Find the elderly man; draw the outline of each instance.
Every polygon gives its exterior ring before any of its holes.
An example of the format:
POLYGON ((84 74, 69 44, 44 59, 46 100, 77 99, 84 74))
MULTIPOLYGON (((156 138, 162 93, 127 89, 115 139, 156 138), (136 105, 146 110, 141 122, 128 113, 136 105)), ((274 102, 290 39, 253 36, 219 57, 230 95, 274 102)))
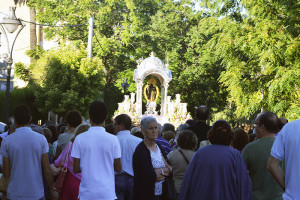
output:
POLYGON ((259 114, 255 121, 257 138, 260 139, 246 145, 242 153, 244 159, 252 182, 252 192, 253 200, 267 199, 278 200, 282 199, 282 195, 283 191, 272 176, 267 169, 267 166, 272 146, 275 139, 275 135, 277 131, 278 123, 278 118, 274 113, 270 112, 264 112, 259 114))
POLYGON ((284 191, 283 196, 284 200, 296 199, 300 199, 300 192, 299 188, 300 182, 300 175, 299 171, 300 167, 300 147, 299 143, 300 139, 300 119, 288 123, 284 126, 277 136, 273 144, 271 151, 271 156, 268 165, 268 169, 284 191), (281 161, 285 161, 285 174, 281 166, 281 161))

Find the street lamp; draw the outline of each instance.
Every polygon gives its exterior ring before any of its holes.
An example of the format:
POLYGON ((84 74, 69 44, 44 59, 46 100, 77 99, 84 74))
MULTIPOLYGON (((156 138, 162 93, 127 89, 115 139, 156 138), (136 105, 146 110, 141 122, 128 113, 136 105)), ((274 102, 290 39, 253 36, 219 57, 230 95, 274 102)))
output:
POLYGON ((5 119, 8 124, 9 114, 9 106, 10 88, 10 84, 11 70, 13 62, 12 55, 13 49, 16 39, 21 31, 25 26, 20 20, 16 18, 15 11, 16 7, 10 7, 9 10, 9 14, 7 18, 3 18, 2 22, 0 23, 0 27, 2 31, 4 36, 5 36, 8 50, 8 58, 6 59, 7 67, 7 71, 6 90, 6 100, 5 115, 5 119), (18 30, 16 33, 11 46, 9 44, 8 36, 6 32, 6 31, 10 34, 14 33, 18 28, 18 30), (22 26, 19 28, 20 24, 22 26))
POLYGON ((121 85, 124 91, 125 96, 126 95, 126 91, 129 87, 131 85, 127 82, 127 78, 125 78, 125 80, 121 85))

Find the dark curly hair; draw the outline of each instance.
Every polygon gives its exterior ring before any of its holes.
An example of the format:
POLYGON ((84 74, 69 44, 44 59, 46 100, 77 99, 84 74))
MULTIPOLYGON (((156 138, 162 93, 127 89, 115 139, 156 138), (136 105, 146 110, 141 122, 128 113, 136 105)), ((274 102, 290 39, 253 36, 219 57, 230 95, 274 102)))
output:
POLYGON ((197 137, 195 133, 189 130, 184 130, 180 132, 179 133, 177 139, 177 145, 182 149, 195 150, 197 147, 198 141, 197 137))
POLYGON ((249 138, 247 133, 242 129, 238 128, 239 129, 236 129, 233 133, 232 147, 240 151, 244 149, 243 148, 249 143, 249 138))
POLYGON ((67 111, 66 118, 65 116, 67 124, 71 127, 75 127, 75 128, 81 124, 82 122, 82 117, 80 112, 76 110, 72 110, 68 112, 67 111))
POLYGON ((223 120, 219 120, 215 122, 212 127, 209 131, 207 135, 208 139, 211 143, 212 144, 216 144, 229 146, 233 137, 233 132, 232 132, 230 124, 227 121, 223 120))

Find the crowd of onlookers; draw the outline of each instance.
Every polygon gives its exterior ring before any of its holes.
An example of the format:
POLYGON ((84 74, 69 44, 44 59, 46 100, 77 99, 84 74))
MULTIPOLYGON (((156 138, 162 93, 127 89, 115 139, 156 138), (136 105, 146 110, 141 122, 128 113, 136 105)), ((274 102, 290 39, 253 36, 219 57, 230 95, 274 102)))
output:
POLYGON ((3 199, 26 199, 31 200, 50 199, 73 200, 77 199, 86 200, 109 199, 161 200, 168 199, 194 200, 199 199, 227 200, 270 199, 300 199, 300 158, 300 120, 289 122, 284 118, 278 118, 275 113, 265 111, 259 114, 254 123, 254 129, 246 133, 244 129, 238 128, 233 130, 230 124, 224 120, 217 120, 211 125, 207 123, 211 112, 206 106, 201 106, 195 109, 195 120, 191 119, 176 127, 170 123, 159 124, 154 116, 145 116, 141 119, 140 124, 133 125, 130 117, 124 113, 116 116, 111 124, 105 124, 108 114, 107 106, 101 101, 94 101, 89 108, 89 122, 84 122, 80 112, 76 110, 72 110, 66 113, 63 123, 58 124, 48 121, 42 127, 31 123, 31 112, 27 106, 21 105, 15 108, 14 115, 9 121, 4 133, 0 134, 1 147, 0 152, 0 166, 3 174, 0 181, 0 190, 4 183, 8 184, 3 195, 3 199))

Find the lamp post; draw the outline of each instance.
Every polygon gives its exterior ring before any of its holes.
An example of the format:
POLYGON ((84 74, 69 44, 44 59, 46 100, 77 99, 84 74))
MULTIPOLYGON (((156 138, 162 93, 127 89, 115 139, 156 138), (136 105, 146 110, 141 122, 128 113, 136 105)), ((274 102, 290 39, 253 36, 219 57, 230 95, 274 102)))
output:
POLYGON ((15 11, 16 7, 10 7, 9 10, 9 14, 7 18, 3 18, 2 22, 0 23, 0 27, 6 40, 8 51, 8 58, 6 59, 7 69, 6 91, 6 98, 5 115, 5 119, 8 124, 9 116, 9 106, 10 90, 10 86, 11 70, 13 62, 12 55, 13 49, 16 39, 21 31, 25 26, 20 20, 16 18, 15 11), (10 34, 14 33, 17 29, 17 31, 10 47, 8 37, 7 32, 10 34), (22 26, 19 28, 20 24, 22 26))
POLYGON ((124 91, 124 95, 126 95, 126 91, 129 87, 131 85, 127 82, 127 78, 125 78, 125 80, 121 85, 124 91))

